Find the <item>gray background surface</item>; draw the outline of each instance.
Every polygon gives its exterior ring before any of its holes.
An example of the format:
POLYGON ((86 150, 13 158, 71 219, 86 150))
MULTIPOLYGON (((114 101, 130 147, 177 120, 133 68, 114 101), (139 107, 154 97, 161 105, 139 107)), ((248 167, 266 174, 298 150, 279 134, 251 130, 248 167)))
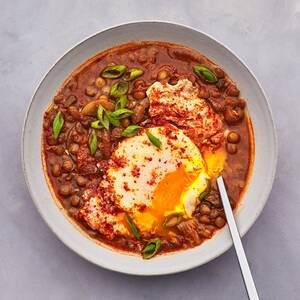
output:
POLYGON ((24 114, 34 90, 43 76, 54 62, 77 42, 102 29, 127 21, 159 19, 173 21, 192 26, 210 34, 228 46, 244 60, 257 76, 269 97, 277 126, 279 141, 279 161, 275 183, 268 202, 261 216, 243 240, 261 298, 266 299, 300 299, 300 195, 299 191, 300 101, 300 1, 233 1, 88 1, 8 1, 0 0, 0 89, 1 93, 0 146, 0 299, 214 299, 247 299, 233 249, 222 256, 202 267, 183 273, 170 276, 146 278, 122 275, 105 270, 91 264, 78 256, 62 244, 44 223, 34 206, 25 185, 22 172, 20 143, 24 114))

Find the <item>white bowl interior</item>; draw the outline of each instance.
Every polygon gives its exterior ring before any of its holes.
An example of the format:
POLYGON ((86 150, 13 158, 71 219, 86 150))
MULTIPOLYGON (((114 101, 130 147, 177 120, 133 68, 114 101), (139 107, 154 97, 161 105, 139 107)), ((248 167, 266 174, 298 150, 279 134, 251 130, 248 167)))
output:
POLYGON ((237 82, 243 97, 248 100, 248 108, 252 119, 255 137, 255 160, 251 182, 236 216, 239 229, 242 235, 251 227, 262 210, 268 197, 272 185, 276 167, 277 147, 275 131, 269 106, 265 96, 256 79, 248 69, 233 53, 210 37, 198 31, 179 25, 161 22, 137 22, 116 27, 97 34, 89 38, 75 47, 59 60, 43 79, 32 100, 25 122, 23 136, 23 164, 26 180, 33 199, 39 211, 50 227, 63 242, 80 255, 92 262, 105 268, 129 274, 150 275, 169 274, 189 269, 203 264, 224 253, 232 244, 227 227, 219 232, 215 237, 198 247, 169 255, 160 256, 148 261, 144 261, 139 257, 122 254, 98 245, 80 233, 61 212, 53 200, 44 177, 41 160, 41 134, 43 114, 64 79, 78 66, 96 53, 113 46, 133 40, 159 40, 173 42, 185 45, 199 51, 224 68, 233 80, 237 82))

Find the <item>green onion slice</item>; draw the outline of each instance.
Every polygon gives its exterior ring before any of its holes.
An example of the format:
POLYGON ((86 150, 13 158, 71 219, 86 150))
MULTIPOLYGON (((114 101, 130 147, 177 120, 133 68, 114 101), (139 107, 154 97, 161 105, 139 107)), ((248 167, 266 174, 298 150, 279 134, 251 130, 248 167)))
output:
POLYGON ((121 97, 123 95, 127 94, 129 87, 129 83, 123 80, 119 80, 121 81, 118 81, 111 86, 109 94, 110 98, 116 99, 117 98, 121 97))
POLYGON ((192 67, 194 68, 193 69, 194 73, 200 77, 207 82, 212 83, 216 83, 218 80, 217 76, 215 75, 213 71, 206 67, 201 65, 196 65, 192 67))
POLYGON ((120 109, 125 108, 127 101, 127 95, 121 95, 117 103, 116 102, 115 110, 119 110, 120 109))
POLYGON ((94 155, 97 149, 97 136, 95 130, 92 130, 92 131, 89 138, 89 146, 91 154, 94 155))
POLYGON ((135 125, 131 125, 129 126, 123 130, 124 131, 120 134, 123 136, 127 136, 125 137, 131 136, 137 133, 138 130, 142 128, 141 126, 135 125))
POLYGON ((125 108, 120 108, 120 109, 113 111, 115 112, 110 113, 111 117, 115 118, 116 119, 120 119, 128 117, 133 114, 133 111, 125 108))
POLYGON ((160 140, 156 137, 149 131, 146 132, 148 138, 152 144, 156 146, 157 148, 161 149, 161 145, 162 145, 160 140))
POLYGON ((127 66, 123 65, 112 65, 114 66, 109 66, 104 69, 101 73, 101 75, 103 78, 114 79, 121 77, 125 72, 127 70, 127 66))
POLYGON ((119 127, 120 125, 120 121, 117 119, 113 117, 112 117, 110 112, 105 111, 106 118, 108 119, 109 123, 116 127, 119 127))
POLYGON ((53 121, 53 125, 52 127, 53 131, 53 135, 55 139, 56 141, 60 133, 64 123, 64 119, 62 114, 61 111, 58 111, 53 121))
POLYGON ((158 251, 160 248, 161 244, 161 240, 159 238, 155 238, 157 239, 150 240, 146 246, 144 247, 142 251, 142 255, 144 259, 149 259, 153 257, 158 251))
POLYGON ((206 179, 207 185, 205 190, 199 195, 199 199, 200 201, 205 200, 205 199, 210 192, 211 190, 211 183, 209 179, 206 179))
POLYGON ((97 117, 100 123, 104 128, 108 130, 109 128, 109 123, 110 123, 108 118, 107 115, 106 111, 102 105, 99 105, 97 112, 97 117))
POLYGON ((95 129, 99 129, 104 127, 100 121, 98 120, 91 122, 90 126, 95 129))
POLYGON ((162 226, 165 228, 170 228, 175 226, 179 224, 183 219, 183 214, 181 213, 175 212, 166 216, 163 222, 162 226))
POLYGON ((127 81, 131 81, 143 75, 144 73, 145 72, 141 69, 137 68, 132 68, 125 72, 125 73, 123 77, 123 79, 127 81))
POLYGON ((141 238, 140 234, 138 230, 138 229, 134 223, 132 219, 128 214, 129 213, 125 213, 125 218, 133 234, 136 238, 140 240, 141 238))

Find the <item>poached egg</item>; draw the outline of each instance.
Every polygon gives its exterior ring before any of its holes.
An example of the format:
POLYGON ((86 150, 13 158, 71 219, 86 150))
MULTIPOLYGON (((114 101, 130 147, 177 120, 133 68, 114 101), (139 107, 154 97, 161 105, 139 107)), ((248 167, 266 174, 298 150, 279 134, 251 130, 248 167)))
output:
POLYGON ((204 99, 200 99, 197 94, 197 89, 188 79, 179 80, 175 86, 165 83, 156 82, 148 88, 147 93, 150 103, 149 116, 162 118, 173 123, 181 128, 171 125, 141 129, 138 135, 122 140, 113 151, 106 174, 100 184, 100 189, 106 193, 104 198, 101 194, 91 197, 86 197, 85 205, 81 210, 84 219, 94 230, 98 230, 111 238, 115 235, 132 235, 130 228, 127 223, 124 212, 128 213, 141 233, 148 233, 161 235, 168 232, 162 225, 166 217, 174 213, 178 213, 185 219, 191 218, 200 200, 199 196, 209 188, 210 180, 220 174, 223 170, 226 157, 224 151, 219 147, 224 136, 221 119, 212 109, 204 99), (124 213, 109 213, 106 209, 106 196, 124 213), (160 141, 161 147, 155 146, 148 137, 149 132, 160 141), (199 145, 205 145, 204 149, 201 154, 199 145))
POLYGON ((127 139, 121 142, 115 150, 113 154, 113 158, 107 173, 107 180, 114 194, 116 204, 131 215, 140 231, 146 231, 157 232, 161 231, 161 225, 166 216, 175 212, 181 214, 186 218, 190 218, 199 203, 199 195, 205 191, 209 185, 210 176, 208 172, 206 164, 198 148, 181 130, 173 126, 167 125, 167 126, 144 129, 141 134, 127 139), (159 148, 152 144, 147 135, 147 131, 156 137, 161 143, 161 147, 159 148))
POLYGON ((168 121, 170 121, 178 127, 183 128, 184 132, 187 136, 191 137, 198 147, 203 148, 204 145, 211 149, 215 149, 219 148, 223 140, 223 123, 221 118, 212 108, 205 99, 198 97, 198 87, 194 86, 188 79, 180 79, 174 86, 166 82, 155 82, 147 89, 147 95, 150 101, 150 105, 149 112, 150 116, 168 121))

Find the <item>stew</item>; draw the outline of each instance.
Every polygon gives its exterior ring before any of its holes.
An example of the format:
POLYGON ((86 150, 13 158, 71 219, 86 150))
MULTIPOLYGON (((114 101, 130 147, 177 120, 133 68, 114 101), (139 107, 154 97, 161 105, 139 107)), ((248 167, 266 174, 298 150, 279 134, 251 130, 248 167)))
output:
POLYGON ((75 70, 62 85, 44 115, 42 145, 42 154, 47 181, 54 197, 76 224, 93 239, 117 249, 141 254, 145 260, 157 254, 193 247, 212 237, 214 233, 225 225, 226 221, 216 184, 216 176, 223 174, 232 207, 236 208, 247 186, 254 155, 254 138, 245 100, 241 96, 238 87, 223 69, 203 55, 184 46, 164 42, 140 41, 117 46, 97 54, 75 70))

